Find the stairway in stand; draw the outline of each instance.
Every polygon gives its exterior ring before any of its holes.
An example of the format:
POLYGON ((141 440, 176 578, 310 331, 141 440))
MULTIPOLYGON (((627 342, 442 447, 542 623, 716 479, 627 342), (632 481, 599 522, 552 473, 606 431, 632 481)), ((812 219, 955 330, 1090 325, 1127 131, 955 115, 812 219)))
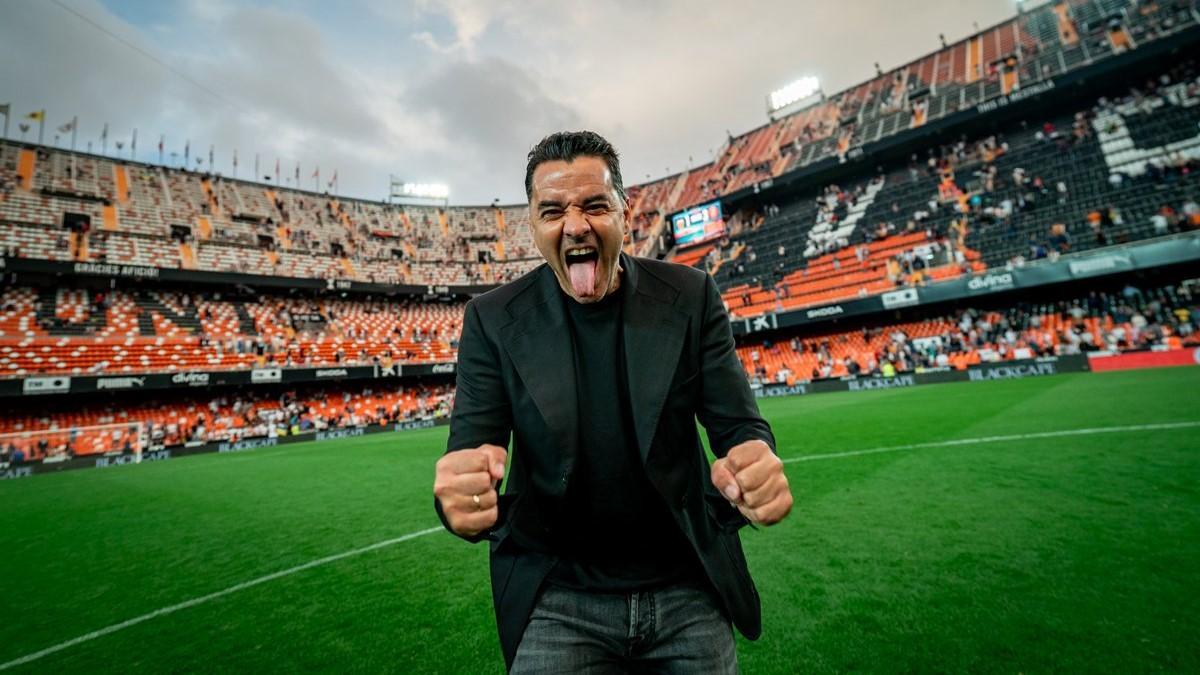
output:
POLYGON ((187 243, 179 243, 179 252, 181 264, 183 269, 197 269, 195 251, 191 244, 187 243))
POLYGON ((239 333, 243 335, 258 335, 258 330, 254 320, 247 311, 244 303, 238 302, 233 304, 238 319, 239 333))
POLYGON ((17 172, 20 179, 20 188, 26 191, 31 191, 33 187, 33 180, 36 169, 36 153, 32 150, 22 149, 19 153, 17 172))

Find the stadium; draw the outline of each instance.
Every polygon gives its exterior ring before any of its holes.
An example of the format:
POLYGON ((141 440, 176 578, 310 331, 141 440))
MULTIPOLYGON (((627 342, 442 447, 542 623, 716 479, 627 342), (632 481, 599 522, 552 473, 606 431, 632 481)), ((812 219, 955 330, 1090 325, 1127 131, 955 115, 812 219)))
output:
MULTIPOLYGON (((807 80, 768 96, 766 123, 722 138, 710 161, 625 185, 632 216, 623 254, 701 269, 716 283, 749 388, 775 436, 796 505, 786 521, 740 532, 762 604, 762 637, 736 642, 742 672, 1200 672, 1200 517, 1200 181, 1200 7, 1192 0, 1058 0, 1013 4, 1008 18, 832 93, 807 80)), ((294 671, 503 672, 484 545, 466 545, 444 529, 432 507, 434 466, 448 446, 467 303, 543 267, 526 202, 456 205, 443 186, 392 179, 384 201, 340 192, 336 175, 266 161, 245 179, 205 161, 164 161, 163 141, 145 135, 141 146, 76 147, 77 118, 63 125, 0 81, 5 130, 0 149, 0 475, 3 624, 0 669, 24 672, 294 671)))

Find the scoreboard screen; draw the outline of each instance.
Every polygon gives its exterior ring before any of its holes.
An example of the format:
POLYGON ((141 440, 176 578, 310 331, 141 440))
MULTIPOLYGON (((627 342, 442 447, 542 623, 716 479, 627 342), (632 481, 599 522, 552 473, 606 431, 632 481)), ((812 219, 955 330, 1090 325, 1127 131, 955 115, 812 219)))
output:
POLYGON ((671 217, 672 233, 677 245, 683 247, 703 243, 723 236, 726 231, 720 201, 706 203, 676 214, 671 217))

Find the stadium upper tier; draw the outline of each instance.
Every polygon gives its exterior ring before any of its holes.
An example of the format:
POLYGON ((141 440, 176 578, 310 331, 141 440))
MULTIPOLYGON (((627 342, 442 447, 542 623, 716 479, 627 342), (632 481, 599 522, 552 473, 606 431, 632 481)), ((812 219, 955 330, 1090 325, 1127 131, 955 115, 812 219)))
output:
POLYGON ((396 206, 282 189, 209 175, 82 154, 0 143, 0 217, 4 222, 0 245, 26 257, 53 260, 113 262, 161 267, 315 278, 340 278, 391 284, 471 284, 503 282, 529 270, 537 253, 532 243, 525 207, 453 207, 396 206), (65 213, 85 214, 92 221, 89 230, 82 234, 61 229, 65 213))
MULTIPOLYGON (((537 264, 524 206, 443 208, 393 205, 323 195, 54 149, 5 143, 0 144, 0 245, 9 252, 40 259, 131 263, 161 267, 401 284, 489 284, 510 280, 537 264), (57 230, 66 212, 90 215, 93 227, 85 234, 57 230)), ((1191 1, 1068 0, 1027 9, 1011 19, 740 136, 730 138, 712 163, 629 189, 634 214, 632 251, 654 252, 665 214, 831 158, 844 158, 855 149, 1109 57, 1196 25, 1197 13, 1191 1)), ((821 232, 815 228, 788 251, 803 251, 822 246, 821 232)), ((907 199, 890 180, 876 201, 879 205, 907 199)), ((815 221, 802 205, 780 216, 797 225, 815 221)), ((869 293, 887 275, 860 279, 869 293)), ((876 212, 867 212, 862 223, 871 224, 876 212)), ((762 305, 763 297, 750 297, 750 305, 762 305)), ((994 255, 975 246, 987 260, 994 255)))
POLYGON ((876 77, 742 135, 729 138, 712 163, 640 186, 646 190, 667 196, 664 213, 729 194, 802 167, 833 158, 846 159, 856 148, 927 124, 941 118, 1097 62, 1197 24, 1200 17, 1191 0, 1161 2, 1154 0, 1068 0, 1026 9, 1016 17, 876 77))
POLYGON ((1015 122, 993 133, 912 154, 908 162, 816 189, 781 206, 770 204, 739 212, 731 218, 731 235, 719 242, 675 252, 675 262, 704 266, 715 275, 732 312, 742 317, 840 301, 903 286, 935 281, 974 271, 1198 228, 1196 168, 1200 165, 1200 85, 1195 60, 1174 65, 1121 99, 1100 99, 1086 109, 1061 111, 1038 119, 1015 122))

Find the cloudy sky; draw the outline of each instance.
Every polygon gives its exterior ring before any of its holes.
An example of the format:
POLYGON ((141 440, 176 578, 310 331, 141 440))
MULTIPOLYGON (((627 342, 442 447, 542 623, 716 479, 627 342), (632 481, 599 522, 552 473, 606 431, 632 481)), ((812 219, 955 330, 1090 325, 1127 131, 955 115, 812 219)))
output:
POLYGON ((303 186, 311 189, 317 165, 325 182, 336 168, 342 194, 383 199, 390 174, 412 182, 446 182, 455 205, 523 202, 524 157, 531 145, 552 130, 590 128, 610 138, 621 152, 627 184, 708 162, 727 134, 744 132, 765 123, 765 94, 805 74, 819 76, 829 94, 871 77, 876 60, 887 70, 935 49, 940 32, 952 41, 1015 14, 1015 0, 884 0, 707 2, 699 0, 477 0, 234 2, 223 0, 1 0, 0 5, 0 102, 13 104, 9 135, 19 137, 16 118, 36 109, 47 109, 46 141, 51 143, 57 126, 79 117, 78 145, 98 144, 102 126, 109 124, 109 152, 138 129, 138 160, 158 162, 157 141, 165 135, 165 162, 180 162, 186 141, 207 169, 208 149, 214 146, 215 170, 232 175, 232 151, 238 150, 238 177, 252 178, 256 153, 260 158, 259 177, 273 172, 277 156, 287 179, 299 163, 303 186))

